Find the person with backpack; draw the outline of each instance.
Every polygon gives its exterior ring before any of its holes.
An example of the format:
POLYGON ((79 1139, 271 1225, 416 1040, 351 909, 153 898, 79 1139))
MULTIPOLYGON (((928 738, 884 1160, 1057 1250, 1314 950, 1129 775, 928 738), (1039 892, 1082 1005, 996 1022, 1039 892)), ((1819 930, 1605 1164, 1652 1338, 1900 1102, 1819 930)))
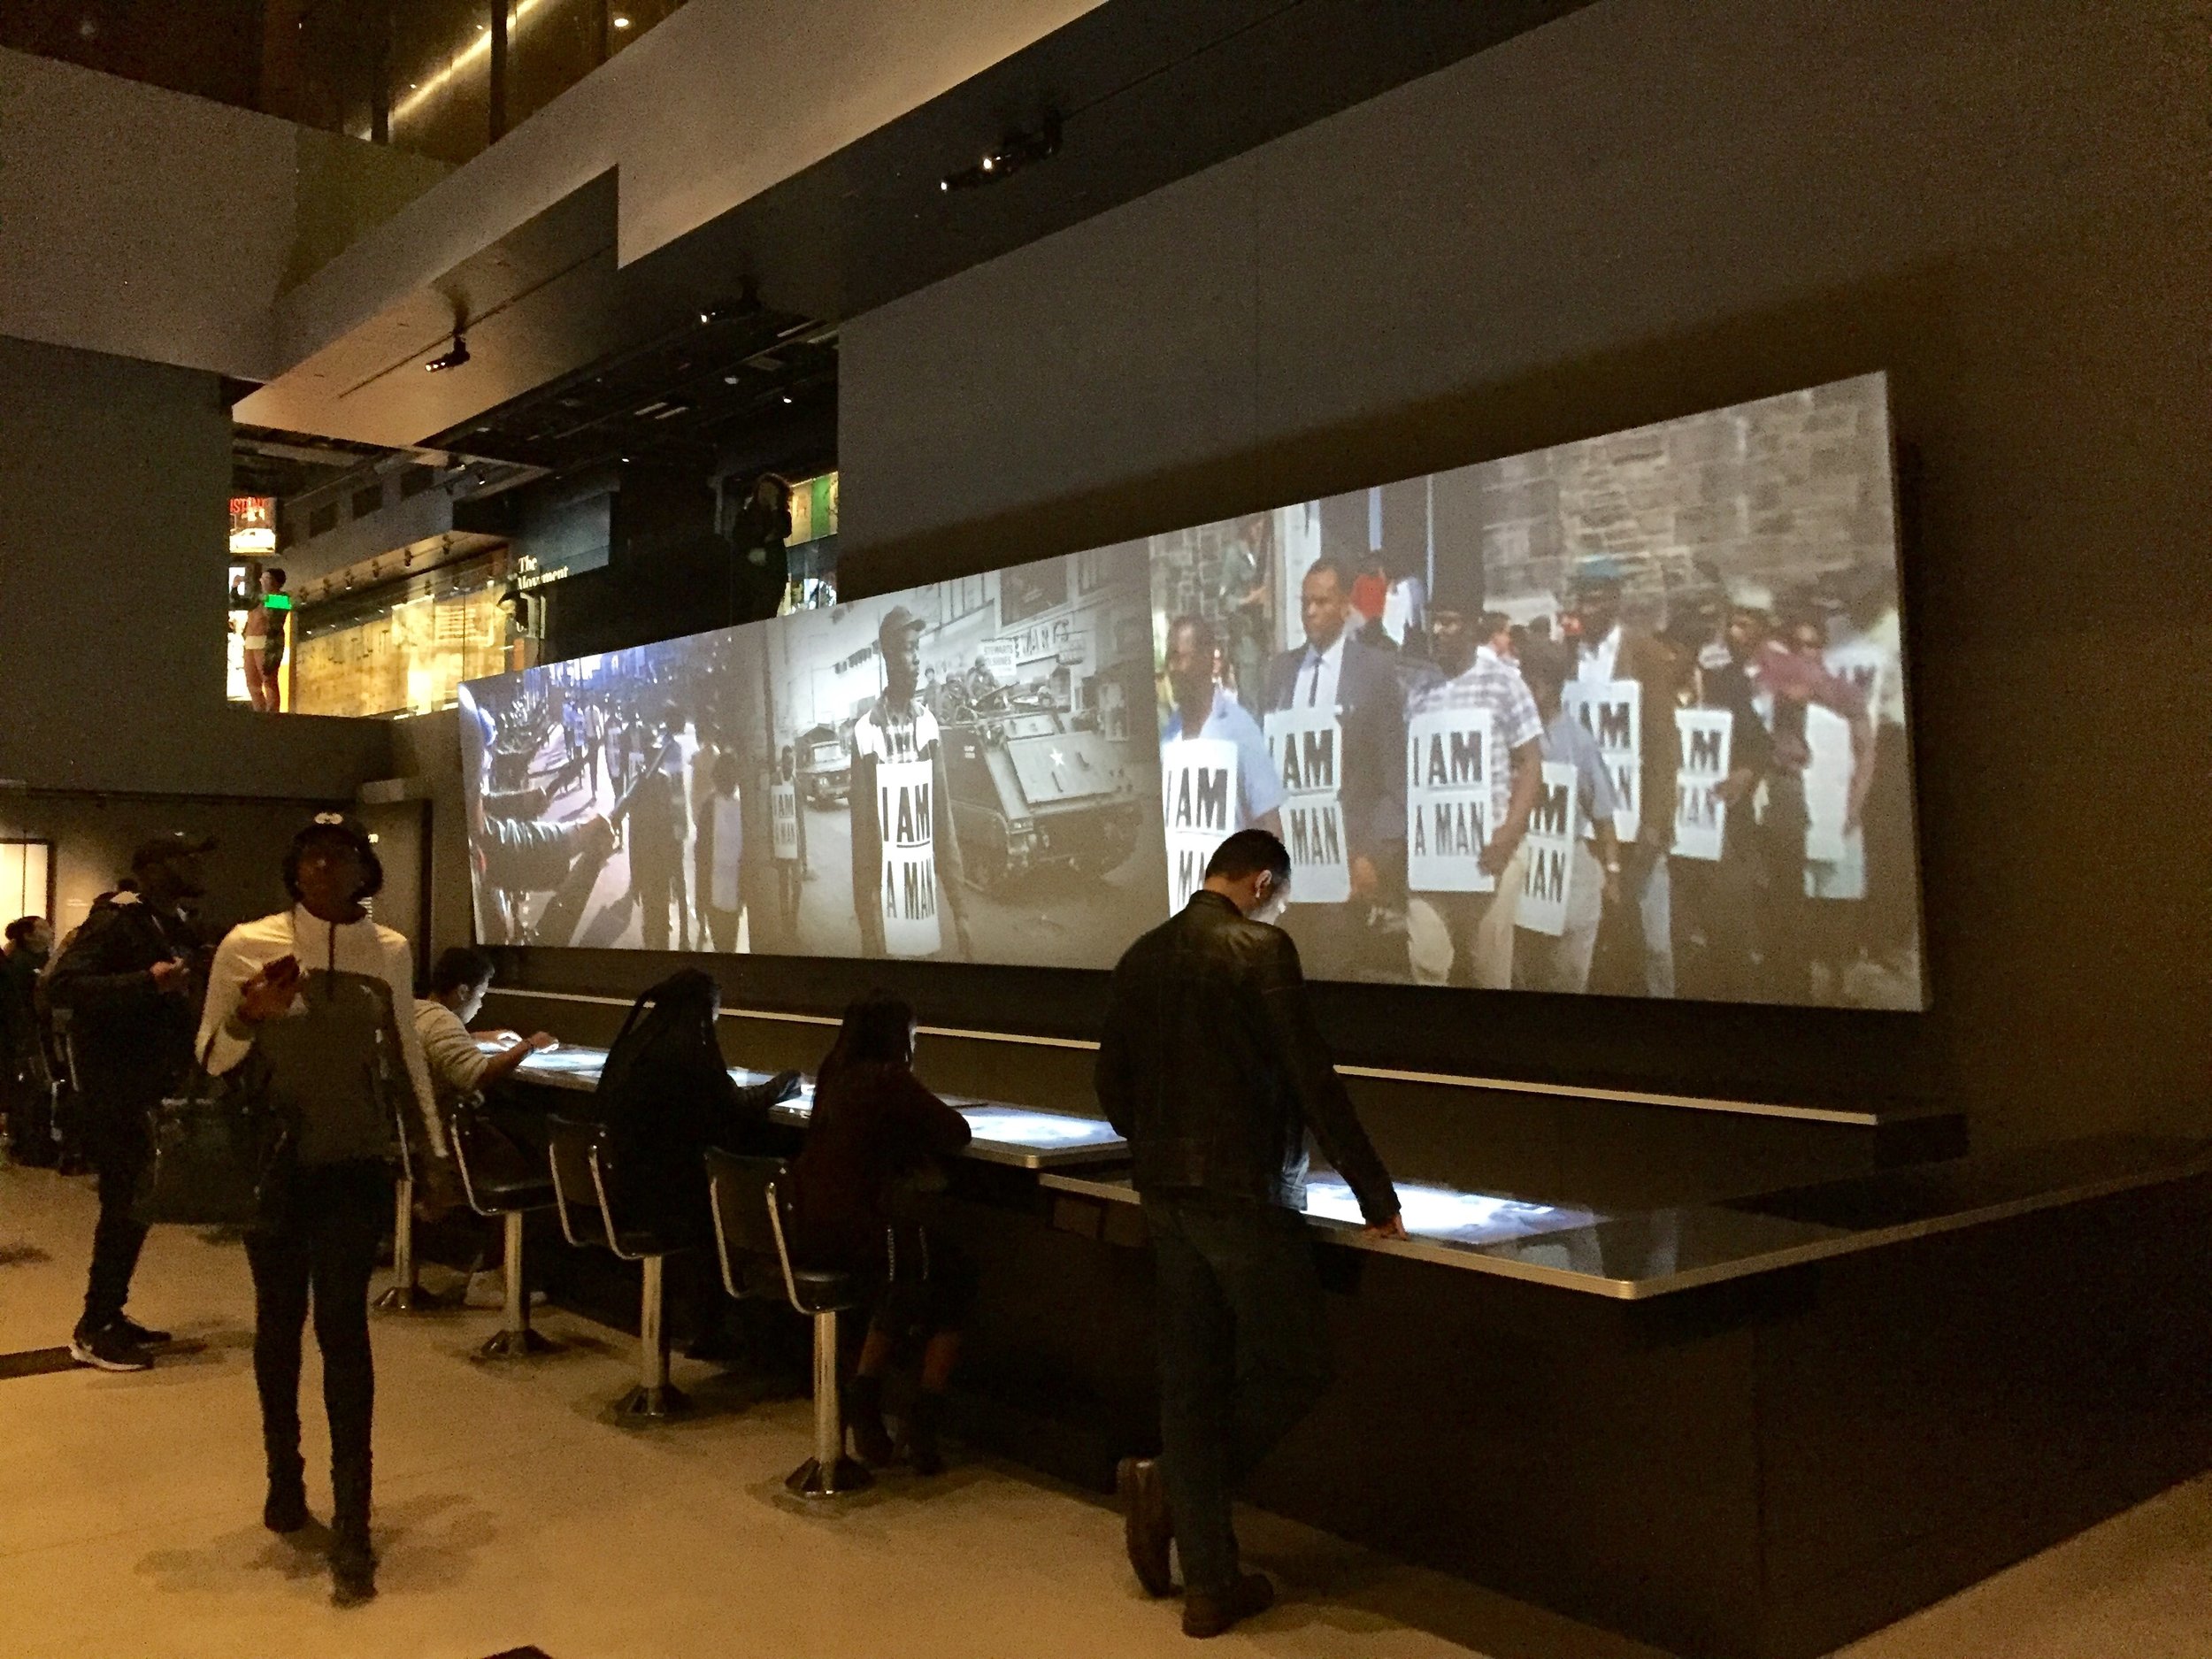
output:
POLYGON ((68 1013, 76 1082, 82 1094, 84 1141, 98 1179, 99 1209, 83 1310, 68 1346, 78 1363, 111 1371, 143 1371, 169 1335, 131 1320, 124 1310, 148 1229, 132 1214, 137 1191, 151 1154, 151 1117, 161 1098, 185 1077, 192 1063, 194 1012, 205 969, 205 949, 183 906, 205 891, 200 860, 213 844, 173 835, 143 842, 133 854, 131 887, 102 897, 45 975, 42 987, 50 1006, 68 1013))
POLYGON ((442 1166, 448 1146, 412 1012, 412 949, 405 937, 371 920, 364 902, 381 888, 384 873, 366 832, 337 813, 321 814, 297 834, 284 858, 281 878, 295 907, 233 928, 216 952, 198 1036, 207 1071, 221 1076, 253 1061, 257 1092, 290 1127, 289 1150, 264 1180, 261 1211, 246 1240, 257 1303, 254 1364, 268 1466, 263 1524, 275 1533, 296 1532, 308 1524, 298 1402, 303 1331, 311 1298, 332 1447, 334 1601, 354 1606, 375 1595, 375 1560, 370 1542, 373 1379, 367 1294, 392 1196, 391 1166, 404 1113, 418 1116, 426 1148, 442 1166))

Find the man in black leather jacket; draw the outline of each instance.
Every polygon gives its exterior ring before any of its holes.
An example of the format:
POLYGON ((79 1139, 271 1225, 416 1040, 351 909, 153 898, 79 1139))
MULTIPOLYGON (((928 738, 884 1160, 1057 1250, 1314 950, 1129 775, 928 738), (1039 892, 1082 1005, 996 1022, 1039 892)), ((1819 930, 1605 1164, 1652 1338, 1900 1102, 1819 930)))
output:
POLYGON ((1155 1250, 1164 1458, 1125 1460, 1118 1474, 1132 1563, 1149 1593, 1170 1594, 1169 1539, 1179 1543, 1185 1577, 1185 1632, 1210 1637, 1271 1603, 1273 1591, 1264 1575, 1242 1573, 1229 1507, 1233 1486, 1311 1407, 1331 1379, 1324 1311, 1303 1212, 1310 1131, 1355 1193, 1371 1229, 1403 1237, 1396 1194, 1335 1071, 1308 1003, 1295 945, 1267 920, 1286 899, 1291 860, 1277 837, 1256 828, 1231 835, 1212 856, 1204 886, 1182 912, 1134 943, 1118 964, 1094 1080, 1102 1106, 1133 1148, 1133 1176, 1155 1250))
POLYGON ((165 1094, 183 1079, 190 1066, 208 953, 181 905, 204 892, 200 861, 211 844, 172 836, 147 841, 134 851, 131 870, 137 887, 101 900, 46 977, 46 993, 52 1004, 71 1013, 69 1044, 87 1107, 86 1138, 98 1177, 99 1210, 83 1313, 69 1344, 77 1363, 118 1372, 147 1369, 149 1348, 167 1341, 167 1334, 136 1324, 124 1311, 147 1229, 132 1213, 135 1192, 151 1154, 151 1114, 165 1094))

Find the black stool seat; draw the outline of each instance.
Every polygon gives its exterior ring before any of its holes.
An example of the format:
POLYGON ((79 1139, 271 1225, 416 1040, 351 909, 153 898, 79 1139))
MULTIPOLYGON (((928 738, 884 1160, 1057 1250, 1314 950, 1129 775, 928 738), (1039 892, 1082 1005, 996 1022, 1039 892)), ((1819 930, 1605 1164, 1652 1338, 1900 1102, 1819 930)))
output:
POLYGON ((470 1183, 472 1204, 481 1211, 503 1212, 507 1210, 549 1208, 555 1203, 555 1191, 549 1177, 519 1172, 511 1173, 480 1173, 470 1183))
POLYGON ((800 1312, 810 1314, 851 1310, 860 1305, 865 1295, 865 1286, 858 1275, 847 1271, 793 1266, 790 1274, 790 1286, 800 1312))

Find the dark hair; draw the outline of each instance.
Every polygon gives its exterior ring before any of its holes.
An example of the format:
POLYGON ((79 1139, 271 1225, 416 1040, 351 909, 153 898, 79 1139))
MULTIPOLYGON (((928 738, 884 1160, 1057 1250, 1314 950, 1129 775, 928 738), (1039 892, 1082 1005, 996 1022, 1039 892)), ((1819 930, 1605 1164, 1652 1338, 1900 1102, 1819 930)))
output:
POLYGON ((1194 631, 1198 650, 1210 653, 1219 644, 1218 637, 1213 626, 1206 618, 1194 613, 1185 613, 1175 617, 1169 626, 1166 637, 1171 644, 1177 631, 1187 628, 1194 631))
POLYGON ((848 1005, 831 1058, 844 1064, 903 1064, 910 1058, 910 1043, 915 1018, 910 1003, 887 990, 875 989, 848 1005))
POLYGON ((1477 626, 1478 638, 1486 641, 1496 636, 1499 633, 1508 631, 1510 626, 1510 619, 1504 612, 1494 611, 1484 611, 1478 618, 1477 626))
POLYGON ((715 790, 726 792, 734 790, 741 780, 741 766, 733 750, 723 749, 717 755, 712 770, 712 781, 715 790))
POLYGON ((1541 699, 1546 695, 1561 695, 1571 672, 1567 648, 1548 639, 1531 638, 1521 648, 1519 661, 1520 672, 1532 694, 1541 699))
POLYGON ((287 572, 280 567, 270 566, 264 569, 264 575, 273 581, 275 587, 280 588, 285 586, 287 580, 287 572))
POLYGON ((285 890, 296 904, 302 899, 297 880, 299 864, 307 849, 319 842, 335 842, 352 849, 364 865, 364 883, 354 895, 356 902, 376 895, 384 885, 384 871, 373 846, 358 826, 333 813, 320 816, 296 835, 282 861, 281 876, 285 890))
POLYGON ((434 966, 430 984, 433 995, 442 995, 452 990, 487 985, 494 978, 495 965, 482 952, 468 947, 452 947, 442 953, 434 966))
POLYGON ((45 918, 35 915, 27 915, 9 923, 5 929, 5 941, 11 943, 24 943, 45 918))
POLYGON ((1331 554, 1320 557, 1308 568, 1307 575, 1325 572, 1333 576, 1340 594, 1348 595, 1353 586, 1354 577, 1348 564, 1341 556, 1331 554))
POLYGON ((1215 849, 1205 870, 1206 878, 1236 879, 1263 872, 1274 874, 1279 883, 1288 881, 1292 867, 1290 856, 1282 841, 1271 833, 1259 828, 1248 828, 1231 834, 1215 849))

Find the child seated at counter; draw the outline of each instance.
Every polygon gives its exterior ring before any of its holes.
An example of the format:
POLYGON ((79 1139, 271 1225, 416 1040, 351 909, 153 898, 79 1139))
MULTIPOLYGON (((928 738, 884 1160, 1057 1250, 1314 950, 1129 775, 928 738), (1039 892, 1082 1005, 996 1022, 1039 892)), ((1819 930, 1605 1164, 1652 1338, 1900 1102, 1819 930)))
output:
POLYGON ((898 1455, 883 1417, 884 1382, 903 1340, 922 1343, 919 1385, 905 1422, 904 1455, 916 1472, 933 1475, 943 1468, 938 1440, 943 1399, 958 1356, 961 1331, 973 1294, 974 1266, 949 1240, 910 1218, 902 1200, 942 1183, 936 1160, 958 1153, 972 1138, 966 1121, 917 1079, 911 1069, 917 1021, 905 1001, 879 990, 849 1006, 837 1041, 820 1068, 804 1146, 791 1169, 796 1222, 794 1257, 806 1267, 853 1271, 873 1286, 873 1312, 845 1404, 857 1455, 872 1466, 891 1463, 898 1455), (895 1273, 888 1238, 896 1228, 895 1273))

